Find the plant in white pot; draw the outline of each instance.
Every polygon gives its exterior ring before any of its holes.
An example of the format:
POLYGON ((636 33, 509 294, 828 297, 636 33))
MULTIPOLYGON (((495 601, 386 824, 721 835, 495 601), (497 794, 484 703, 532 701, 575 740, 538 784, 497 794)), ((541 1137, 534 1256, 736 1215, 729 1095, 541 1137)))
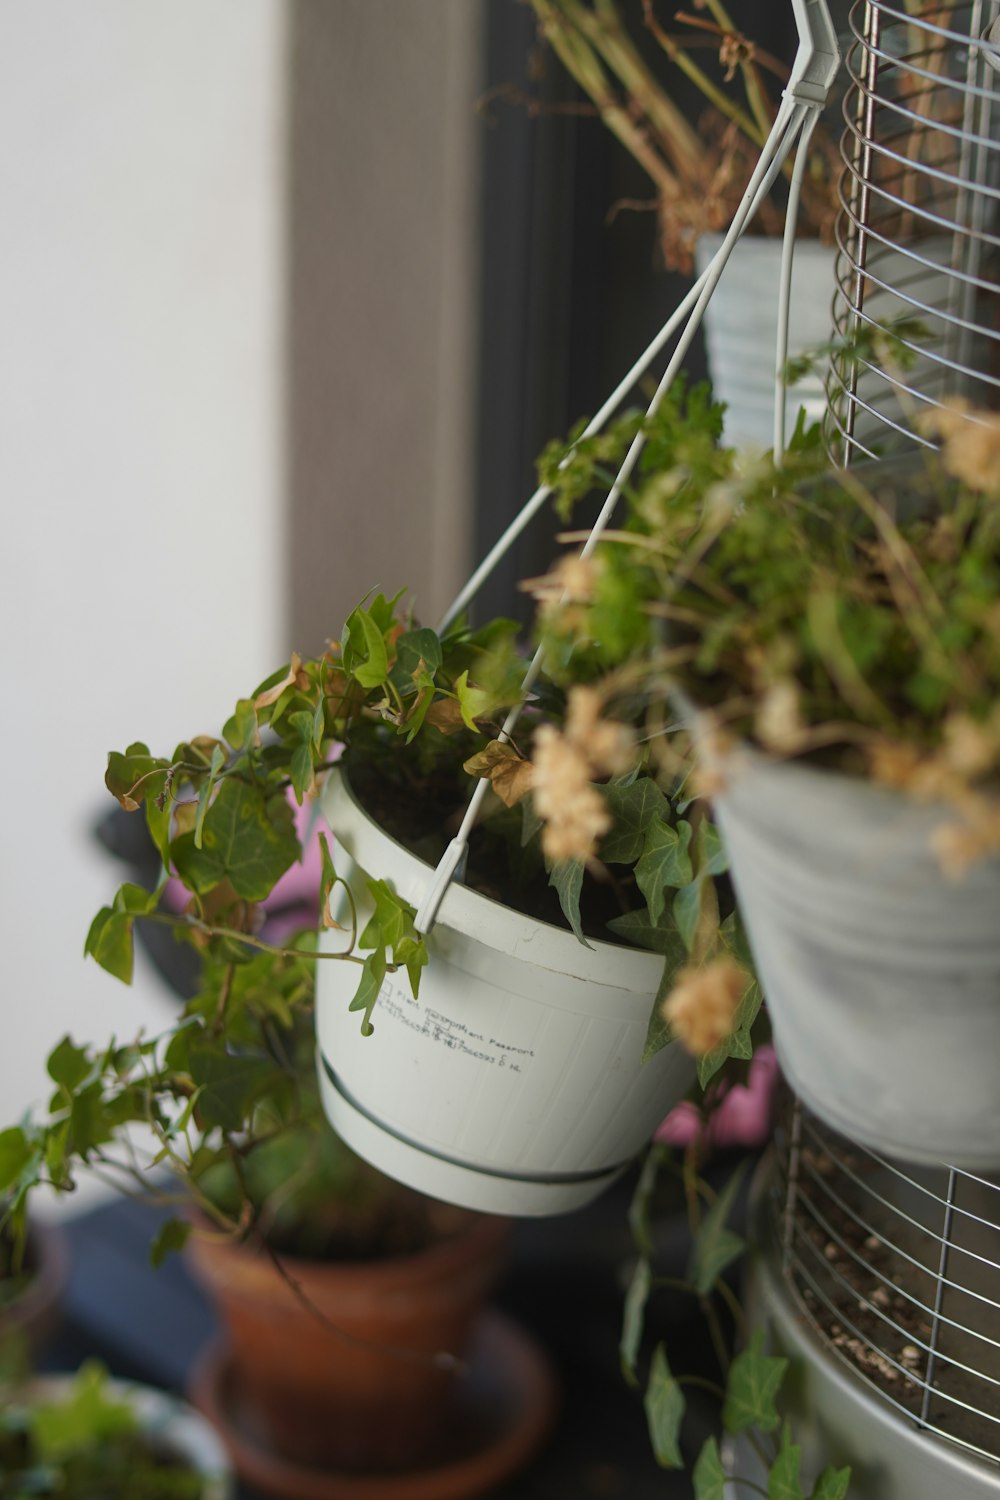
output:
MULTIPOLYGON (((185 741, 169 759, 136 745, 109 760, 108 785, 128 809, 144 807, 154 842, 186 892, 187 910, 166 909, 164 891, 127 886, 93 924, 87 950, 115 974, 128 974, 134 921, 168 922, 216 961, 201 1013, 227 1015, 227 974, 284 962, 257 934, 258 906, 300 852, 291 802, 318 791, 334 832, 333 855, 324 839, 321 901, 325 931, 316 963, 320 1077, 326 1108, 341 1135, 375 1165, 437 1197, 500 1213, 555 1212, 589 1201, 624 1168, 692 1081, 692 1064, 669 1040, 654 1003, 693 947, 737 945, 733 917, 719 908, 714 884, 724 865, 713 831, 704 819, 685 817, 653 783, 646 753, 626 724, 599 730, 588 707, 585 672, 540 680, 523 721, 523 737, 551 738, 550 801, 564 802, 570 820, 560 836, 541 841, 533 799, 547 794, 516 745, 499 743, 497 716, 521 695, 522 665, 512 645, 517 626, 498 620, 476 633, 459 624, 441 635, 399 617, 395 604, 378 595, 353 611, 338 642, 315 661, 294 659, 238 705, 219 737, 185 741), (461 882, 453 882, 427 937, 414 926, 416 906, 480 775, 493 784, 461 882), (677 887, 683 892, 678 925, 666 894, 677 887)), ((746 1052, 755 991, 745 974, 733 1047, 746 1052)))
POLYGON ((573 633, 601 641, 610 673, 601 691, 612 712, 621 691, 661 703, 669 693, 689 724, 700 777, 718 818, 784 1070, 797 1091, 828 1123, 890 1155, 987 1169, 1000 1165, 1000 946, 997 935, 1000 731, 997 702, 1000 685, 1000 420, 985 413, 950 407, 936 416, 945 444, 941 462, 930 449, 914 468, 829 472, 816 435, 798 434, 782 465, 719 448, 701 407, 677 405, 673 442, 650 454, 650 465, 631 495, 628 521, 596 554, 593 599, 573 614, 573 633), (627 628, 609 642, 600 611, 627 586, 634 604, 627 628))
POLYGON ((87 1362, 76 1375, 7 1380, 0 1373, 0 1498, 18 1500, 30 1495, 43 1500, 181 1500, 228 1500, 233 1492, 233 1477, 223 1447, 209 1425, 184 1403, 150 1388, 111 1380, 97 1362, 87 1362))
MULTIPOLYGON (((706 270, 721 244, 776 116, 776 95, 788 78, 788 68, 744 33, 721 0, 707 0, 696 15, 658 16, 653 0, 643 0, 641 16, 612 0, 532 0, 542 36, 590 101, 606 127, 630 153, 651 182, 664 266, 684 272, 706 270), (691 119, 679 102, 677 84, 703 102, 700 118, 691 119)), ((714 394, 726 407, 726 438, 736 443, 771 443, 778 285, 784 210, 779 187, 762 205, 752 232, 741 240, 705 314, 705 335, 714 394)), ((828 339, 834 286, 833 232, 841 165, 835 141, 821 125, 812 136, 802 190, 791 297, 790 334, 792 354, 828 339)), ((812 376, 786 403, 789 429, 800 400, 816 419, 824 410, 819 376, 812 376)))

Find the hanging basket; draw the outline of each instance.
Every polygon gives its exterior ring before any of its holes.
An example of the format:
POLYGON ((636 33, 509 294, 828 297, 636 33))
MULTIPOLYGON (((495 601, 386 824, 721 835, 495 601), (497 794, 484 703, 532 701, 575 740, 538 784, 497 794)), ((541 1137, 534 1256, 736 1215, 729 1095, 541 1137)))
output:
MULTIPOLYGON (((359 805, 342 773, 329 777, 322 807, 339 845, 338 871, 350 884, 360 924, 370 915, 368 877, 388 880, 397 894, 416 907, 414 927, 427 937, 430 958, 415 1001, 402 974, 388 975, 374 1010, 374 1036, 362 1037, 358 1015, 348 1009, 358 978, 352 964, 321 963, 317 981, 317 1062, 325 1110, 336 1130, 366 1161, 432 1196, 500 1215, 546 1215, 574 1209, 591 1201, 622 1172, 694 1079, 694 1063, 673 1043, 642 1063, 652 1006, 662 977, 662 960, 648 952, 597 942, 581 944, 572 933, 507 908, 455 882, 488 783, 480 781, 460 828, 435 871, 395 841, 359 805)), ((709 267, 580 436, 599 431, 672 337, 678 338, 646 414, 653 415, 677 375, 730 255, 796 146, 778 291, 775 448, 783 447, 785 358, 795 218, 809 139, 836 75, 840 54, 826 7, 811 0, 792 0, 801 39, 782 102, 732 224, 709 267)), ((455 619, 551 492, 544 484, 528 501, 446 612, 438 632, 455 619)), ((645 437, 635 437, 580 556, 587 558, 596 545, 636 464, 645 437)), ((543 665, 539 651, 524 676, 521 701, 509 713, 498 738, 507 740, 543 665)), ((337 934, 323 939, 335 951, 337 934)))
MULTIPOLYGON (((317 998, 318 1065, 325 1109, 338 1133, 374 1166, 431 1196, 501 1215, 547 1215, 575 1209, 590 1202, 621 1173, 692 1083, 695 1065, 676 1043, 644 1064, 641 1057, 663 960, 651 953, 600 942, 585 947, 571 933, 514 911, 462 885, 450 887, 429 940, 430 958, 415 1001, 404 971, 388 976, 373 1013, 374 1035, 362 1037, 357 1013, 347 1009, 356 984, 355 966, 328 962, 318 965, 317 998)), ((398 895, 417 906, 435 872, 376 825, 356 800, 344 775, 332 773, 322 807, 336 839, 338 871, 350 884, 362 924, 371 910, 367 875, 390 879, 398 895)), ((332 931, 323 938, 327 949, 343 947, 343 937, 332 931)))
POLYGON ((957 880, 945 877, 932 845, 933 833, 956 815, 944 806, 928 806, 844 774, 794 763, 776 763, 749 749, 739 749, 719 764, 724 789, 714 797, 715 814, 728 851, 731 873, 770 1014, 778 1058, 791 1085, 822 1120, 877 1151, 915 1162, 949 1161, 972 1171, 1000 1168, 1000 858, 983 858, 957 880))

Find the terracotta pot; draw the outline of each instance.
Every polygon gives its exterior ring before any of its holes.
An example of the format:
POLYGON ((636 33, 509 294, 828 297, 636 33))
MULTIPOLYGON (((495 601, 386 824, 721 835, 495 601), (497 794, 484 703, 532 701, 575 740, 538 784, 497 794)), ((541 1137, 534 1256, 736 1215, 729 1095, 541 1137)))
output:
POLYGON ((57 1226, 40 1224, 36 1221, 29 1225, 26 1264, 32 1275, 23 1292, 12 1301, 0 1307, 0 1344, 11 1338, 24 1340, 29 1354, 35 1355, 56 1330, 60 1316, 60 1306, 69 1275, 69 1256, 64 1234, 57 1226))
POLYGON ((418 1252, 369 1262, 327 1263, 282 1257, 286 1278, 263 1252, 197 1233, 188 1248, 195 1274, 215 1298, 228 1335, 231 1363, 238 1373, 241 1402, 264 1441, 277 1452, 304 1465, 326 1465, 343 1472, 401 1470, 424 1461, 439 1444, 456 1374, 468 1346, 474 1321, 502 1266, 510 1227, 505 1220, 448 1209, 455 1232, 418 1252))

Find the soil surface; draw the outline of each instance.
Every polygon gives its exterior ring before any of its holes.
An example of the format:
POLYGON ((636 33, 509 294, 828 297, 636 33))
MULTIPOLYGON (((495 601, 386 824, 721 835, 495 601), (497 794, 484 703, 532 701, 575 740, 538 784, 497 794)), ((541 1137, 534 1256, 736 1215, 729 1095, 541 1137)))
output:
MULTIPOLYGON (((435 866, 460 826, 472 788, 467 776, 458 783, 453 773, 423 773, 418 784, 405 782, 406 767, 397 781, 385 774, 384 764, 375 767, 358 759, 344 758, 351 784, 360 802, 378 824, 414 854, 435 866)), ((522 848, 523 813, 520 806, 507 810, 491 795, 492 806, 470 839, 465 883, 486 897, 552 925, 569 930, 558 899, 536 850, 522 848)), ((586 873, 580 903, 583 929, 588 936, 601 941, 621 944, 621 939, 607 929, 607 921, 644 905, 630 870, 586 873)))

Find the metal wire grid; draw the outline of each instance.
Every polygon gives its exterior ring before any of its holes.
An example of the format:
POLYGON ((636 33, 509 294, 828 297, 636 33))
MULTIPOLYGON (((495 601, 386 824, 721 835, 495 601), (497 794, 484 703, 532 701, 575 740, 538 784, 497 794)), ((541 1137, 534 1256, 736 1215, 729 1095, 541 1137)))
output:
POLYGON ((951 1168, 902 1168, 834 1134, 792 1101, 778 1125, 768 1207, 785 1277, 802 1314, 830 1351, 915 1425, 983 1458, 1000 1464, 1000 1182, 951 1168))
POLYGON ((980 407, 1000 407, 1000 31, 997 0, 912 1, 857 0, 851 10, 844 115, 834 314, 835 332, 850 346, 864 340, 860 357, 833 356, 827 379, 829 451, 838 464, 933 443, 920 424, 926 409, 959 394, 980 407), (894 352, 879 336, 902 319, 912 323, 894 352))

